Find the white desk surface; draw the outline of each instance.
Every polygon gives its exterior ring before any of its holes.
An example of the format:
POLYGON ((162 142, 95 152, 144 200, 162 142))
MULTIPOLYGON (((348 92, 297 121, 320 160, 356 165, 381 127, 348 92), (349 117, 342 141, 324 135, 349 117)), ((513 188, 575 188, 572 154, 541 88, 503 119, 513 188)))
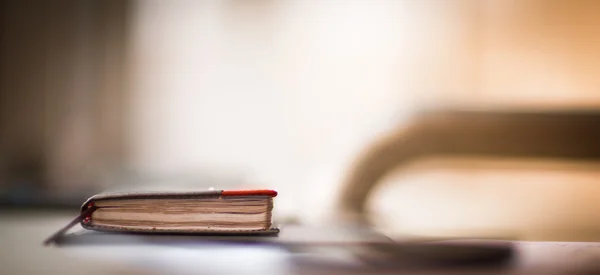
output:
MULTIPOLYGON (((48 247, 42 246, 42 241, 54 231, 72 218, 73 212, 49 211, 0 211, 0 274, 59 274, 63 275, 74 274, 368 274, 372 273, 385 274, 403 274, 403 270, 393 269, 377 270, 362 266, 354 261, 333 256, 324 258, 322 254, 287 251, 279 247, 267 246, 221 245, 217 244, 188 246, 149 245, 139 246, 123 245, 48 247)), ((409 270, 405 274, 486 274, 571 274, 575 273, 600 274, 600 243, 566 242, 514 242, 517 256, 511 266, 486 270, 455 269, 449 270, 409 270)))

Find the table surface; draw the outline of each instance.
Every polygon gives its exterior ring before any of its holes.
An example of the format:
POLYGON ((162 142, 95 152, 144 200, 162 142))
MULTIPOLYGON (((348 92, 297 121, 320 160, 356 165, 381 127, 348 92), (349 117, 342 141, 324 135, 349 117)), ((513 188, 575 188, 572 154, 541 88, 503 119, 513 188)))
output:
POLYGON ((463 267, 445 268, 441 269, 425 267, 411 268, 372 266, 351 255, 344 249, 337 248, 289 249, 280 246, 237 244, 227 244, 218 242, 204 243, 149 244, 113 243, 97 245, 42 246, 43 240, 71 219, 74 213, 70 211, 0 211, 0 274, 81 274, 83 269, 88 274, 345 274, 396 274, 406 272, 406 274, 463 274, 467 273, 480 274, 484 273, 495 274, 568 274, 578 271, 591 272, 600 272, 600 243, 546 242, 513 242, 515 250, 515 259, 508 265, 482 269, 463 267))

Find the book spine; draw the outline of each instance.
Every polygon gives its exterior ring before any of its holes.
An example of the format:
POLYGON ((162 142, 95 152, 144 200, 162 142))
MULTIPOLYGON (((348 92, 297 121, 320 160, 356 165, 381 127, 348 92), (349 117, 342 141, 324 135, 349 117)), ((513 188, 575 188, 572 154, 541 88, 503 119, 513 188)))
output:
POLYGON ((48 245, 54 242, 55 242, 64 235, 67 231, 80 222, 85 223, 89 223, 91 220, 91 214, 98 208, 92 203, 87 204, 87 209, 83 211, 69 223, 64 227, 60 229, 44 241, 44 245, 48 245))

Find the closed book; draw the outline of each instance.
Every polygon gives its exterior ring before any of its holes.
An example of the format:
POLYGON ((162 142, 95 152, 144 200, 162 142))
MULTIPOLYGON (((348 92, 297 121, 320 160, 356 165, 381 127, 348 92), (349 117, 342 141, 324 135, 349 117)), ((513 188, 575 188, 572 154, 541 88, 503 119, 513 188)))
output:
POLYGON ((80 223, 83 228, 91 230, 109 232, 147 233, 226 234, 270 234, 277 233, 278 229, 273 226, 272 220, 273 198, 277 196, 276 190, 217 190, 195 191, 155 191, 111 192, 101 193, 88 198, 82 205, 80 215, 68 225, 49 238, 45 243, 50 243, 63 234, 75 224, 80 223))

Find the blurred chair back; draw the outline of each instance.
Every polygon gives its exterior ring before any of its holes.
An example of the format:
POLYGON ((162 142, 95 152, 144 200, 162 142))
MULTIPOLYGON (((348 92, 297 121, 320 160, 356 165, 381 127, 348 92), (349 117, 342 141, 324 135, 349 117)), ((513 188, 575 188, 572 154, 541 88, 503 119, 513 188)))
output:
POLYGON ((600 157, 600 112, 592 111, 546 111, 542 112, 472 111, 455 111, 441 110, 422 114, 407 126, 397 130, 370 145, 362 156, 360 156, 342 188, 340 200, 340 214, 348 221, 365 221, 365 205, 368 198, 383 176, 395 168, 425 157, 436 156, 457 156, 538 158, 599 161, 600 157))

